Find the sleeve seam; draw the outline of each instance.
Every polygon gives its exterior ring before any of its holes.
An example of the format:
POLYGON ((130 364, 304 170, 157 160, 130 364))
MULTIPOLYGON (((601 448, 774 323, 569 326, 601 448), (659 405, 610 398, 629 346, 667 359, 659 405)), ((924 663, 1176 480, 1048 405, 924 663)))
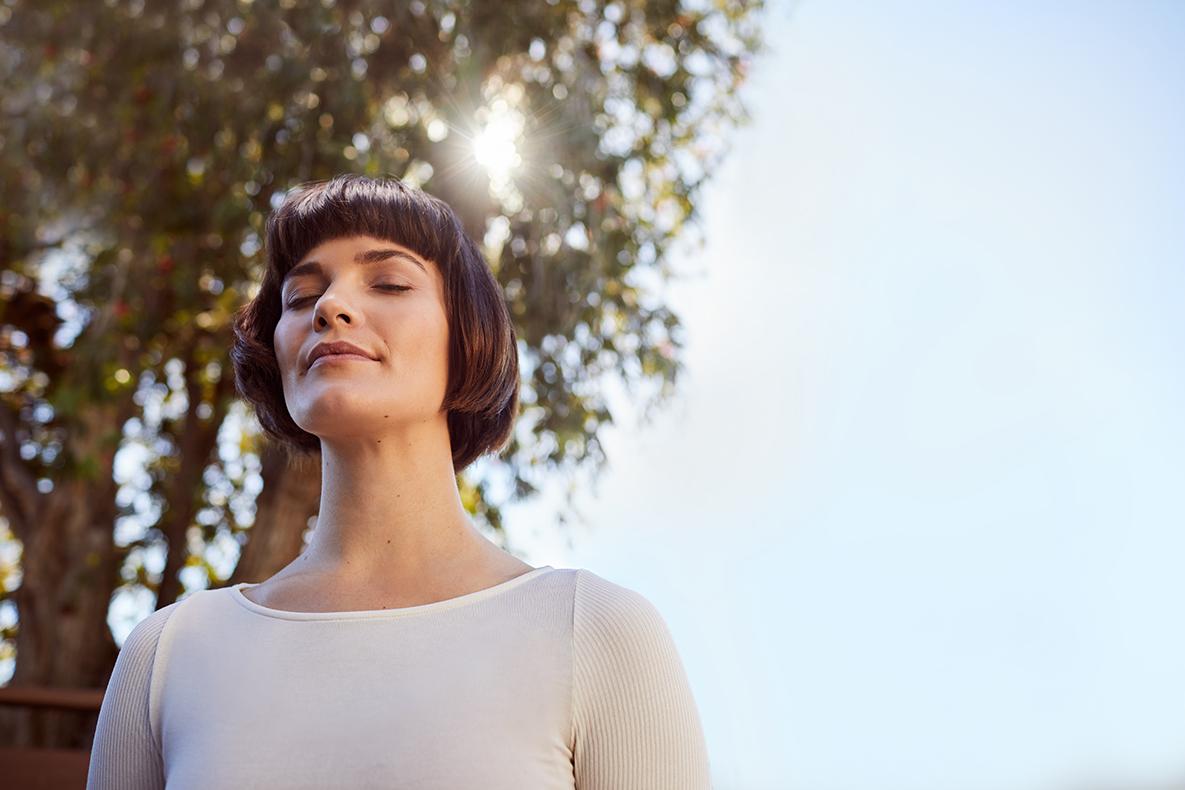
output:
POLYGON ((577 634, 577 608, 579 604, 580 592, 583 569, 577 569, 575 576, 572 611, 571 630, 570 671, 570 746, 575 760, 577 734, 576 729, 578 696, 576 666, 577 634))
POLYGON ((154 646, 148 683, 149 687, 148 698, 149 732, 154 747, 163 765, 163 736, 159 731, 162 726, 160 711, 160 695, 163 682, 164 664, 167 660, 168 642, 171 637, 171 627, 178 607, 193 594, 157 611, 170 610, 162 623, 154 646))

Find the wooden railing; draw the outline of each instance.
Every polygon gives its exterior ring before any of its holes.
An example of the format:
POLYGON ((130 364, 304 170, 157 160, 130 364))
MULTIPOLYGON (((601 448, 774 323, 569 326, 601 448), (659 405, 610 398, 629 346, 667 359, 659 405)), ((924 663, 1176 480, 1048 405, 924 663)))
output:
MULTIPOLYGON (((0 776, 5 790, 85 790, 90 754, 88 749, 35 748, 0 747, 0 776)), ((100 690, 35 687, 0 687, 0 705, 89 712, 99 712, 104 692, 100 690)))

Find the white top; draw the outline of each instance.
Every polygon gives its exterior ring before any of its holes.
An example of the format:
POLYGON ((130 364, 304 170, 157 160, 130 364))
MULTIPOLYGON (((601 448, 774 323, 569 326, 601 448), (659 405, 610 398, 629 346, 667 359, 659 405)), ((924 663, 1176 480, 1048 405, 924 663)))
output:
POLYGON ((707 752, 698 711, 673 639, 660 612, 641 594, 585 570, 542 566, 498 585, 447 600, 403 608, 349 612, 290 612, 255 604, 240 592, 247 583, 196 592, 149 615, 132 630, 118 655, 99 713, 89 766, 87 790, 250 790, 256 788, 377 788, 413 790, 711 790, 707 752))

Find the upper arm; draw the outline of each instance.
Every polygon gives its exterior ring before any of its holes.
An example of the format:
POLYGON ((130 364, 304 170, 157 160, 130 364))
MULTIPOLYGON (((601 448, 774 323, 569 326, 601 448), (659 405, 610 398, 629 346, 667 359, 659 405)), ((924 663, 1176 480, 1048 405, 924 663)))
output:
POLYGON ((149 695, 157 646, 163 627, 178 603, 174 603, 155 611, 135 626, 125 640, 116 660, 103 697, 91 749, 86 790, 163 790, 165 784, 162 757, 150 724, 149 695))
POLYGON ((657 608, 641 594, 582 570, 577 575, 573 620, 573 766, 578 790, 711 790, 706 744, 695 700, 671 633, 657 608))

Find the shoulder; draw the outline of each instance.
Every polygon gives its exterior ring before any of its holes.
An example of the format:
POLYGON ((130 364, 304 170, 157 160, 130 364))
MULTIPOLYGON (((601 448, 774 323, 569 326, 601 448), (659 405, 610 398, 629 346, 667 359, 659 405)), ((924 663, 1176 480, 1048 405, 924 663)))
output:
POLYGON ((666 625, 657 607, 643 594, 633 589, 608 580, 587 569, 578 569, 575 574, 574 619, 586 628, 590 626, 620 632, 637 631, 644 632, 659 628, 666 631, 666 625))
POLYGON ((573 764, 577 787, 609 790, 625 786, 641 788, 677 787, 689 790, 709 790, 711 783, 705 738, 691 687, 671 632, 658 608, 642 593, 581 568, 576 575, 573 614, 572 736, 573 764))
POLYGON ((125 638, 120 649, 108 683, 107 696, 115 696, 125 702, 130 699, 136 700, 148 710, 162 636, 172 616, 185 601, 180 600, 152 612, 137 623, 125 638))
POLYGON ((576 573, 573 614, 574 659, 582 675, 588 676, 607 672, 621 678, 615 671, 626 665, 635 670, 645 665, 678 666, 680 661, 672 635, 662 614, 649 598, 634 589, 612 582, 589 570, 581 569, 576 573))
POLYGON ((103 696, 90 752, 87 788, 163 788, 164 782, 159 736, 155 724, 155 708, 152 689, 160 680, 156 667, 162 634, 176 611, 188 599, 182 599, 152 612, 135 625, 125 638, 118 653, 103 696))
POLYGON ((159 698, 164 680, 163 673, 168 663, 168 656, 177 625, 184 616, 177 613, 187 611, 199 597, 213 595, 213 589, 193 592, 174 602, 151 612, 137 623, 124 639, 114 665, 104 698, 127 715, 134 713, 147 719, 153 739, 157 736, 159 698))
POLYGON ((136 660, 151 659, 155 653, 161 634, 172 615, 184 600, 180 600, 152 612, 137 623, 125 638, 120 650, 120 656, 126 656, 125 660, 136 660))

